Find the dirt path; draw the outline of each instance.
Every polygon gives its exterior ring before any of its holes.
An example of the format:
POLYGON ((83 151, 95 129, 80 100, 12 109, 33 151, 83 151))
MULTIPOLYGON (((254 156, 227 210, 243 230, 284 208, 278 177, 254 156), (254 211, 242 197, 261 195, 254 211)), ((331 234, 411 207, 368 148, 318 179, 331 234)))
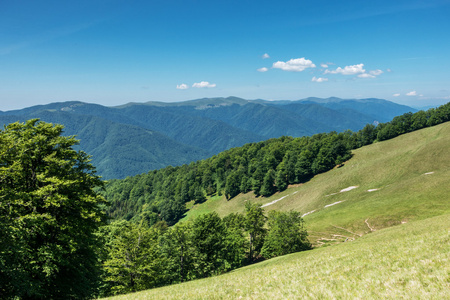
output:
POLYGON ((332 226, 339 229, 346 231, 352 234, 357 236, 362 237, 362 234, 358 234, 351 231, 345 228, 337 226, 331 224, 331 226, 332 226))
POLYGON ((371 224, 368 223, 368 222, 369 218, 365 220, 366 225, 367 225, 371 232, 373 232, 377 230, 369 225, 371 224))

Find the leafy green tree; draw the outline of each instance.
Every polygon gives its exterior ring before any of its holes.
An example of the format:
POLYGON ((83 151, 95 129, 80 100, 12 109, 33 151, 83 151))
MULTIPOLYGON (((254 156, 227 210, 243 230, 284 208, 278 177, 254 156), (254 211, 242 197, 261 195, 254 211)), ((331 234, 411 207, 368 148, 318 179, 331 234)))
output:
POLYGON ((213 212, 201 215, 193 221, 191 240, 196 252, 195 272, 197 278, 202 278, 228 271, 230 267, 226 260, 226 246, 225 239, 227 234, 225 225, 216 212, 213 212))
POLYGON ((246 237, 245 232, 245 219, 244 215, 236 213, 231 213, 223 218, 224 223, 227 228, 226 245, 227 253, 227 259, 230 264, 230 269, 235 269, 240 267, 244 265, 246 256, 246 251, 249 247, 249 243, 246 237))
POLYGON ((131 222, 125 222, 121 224, 120 230, 116 230, 114 235, 110 241, 108 257, 104 263, 104 268, 106 272, 105 280, 111 288, 110 293, 115 294, 127 293, 160 286, 164 282, 161 271, 164 267, 162 263, 160 251, 158 244, 158 238, 165 230, 165 226, 152 226, 151 228, 131 222))
POLYGON ((225 195, 227 199, 230 199, 238 195, 240 191, 240 180, 239 173, 237 172, 231 172, 228 176, 226 180, 225 191, 225 195))
POLYGON ((50 124, 35 119, 22 123, 12 123, 0 131, 0 298, 39 299, 82 299, 92 297, 97 286, 100 273, 98 259, 100 246, 94 232, 103 224, 104 216, 101 206, 105 203, 104 199, 95 192, 94 188, 102 186, 102 182, 90 163, 89 156, 80 151, 75 151, 72 147, 79 143, 75 138, 62 136, 63 126, 50 124))
POLYGON ((161 216, 161 218, 165 221, 170 225, 174 225, 178 220, 182 218, 182 217, 186 211, 186 206, 184 202, 179 198, 175 199, 171 199, 163 200, 163 201, 160 206, 161 216))
POLYGON ((159 272, 164 274, 165 283, 176 283, 183 282, 190 279, 195 279, 192 275, 194 268, 194 264, 196 257, 191 239, 192 231, 192 222, 181 222, 170 228, 161 237, 160 235, 159 243, 161 247, 162 260, 162 265, 164 265, 164 269, 159 272))
POLYGON ((300 251, 311 249, 311 245, 307 238, 307 232, 304 227, 304 223, 299 212, 293 211, 288 212, 274 211, 270 211, 268 215, 268 232, 261 250, 261 255, 266 258, 274 257, 300 251))
POLYGON ((258 256, 261 249, 263 245, 266 233, 266 229, 264 227, 266 221, 266 217, 264 216, 264 212, 260 204, 254 204, 247 202, 245 206, 245 214, 244 229, 248 232, 249 236, 249 255, 248 257, 250 262, 254 261, 258 256))
POLYGON ((314 155, 313 154, 310 150, 306 149, 301 152, 295 166, 295 170, 296 178, 297 176, 299 182, 303 182, 307 180, 311 177, 313 173, 311 167, 313 163, 314 159, 314 155))
POLYGON ((286 189, 289 183, 287 167, 286 169, 286 164, 283 160, 278 166, 277 169, 275 182, 277 187, 278 191, 282 191, 286 189))
POLYGON ((274 170, 272 169, 270 169, 265 175, 264 177, 263 184, 260 191, 260 194, 267 197, 273 194, 276 190, 275 182, 276 174, 274 170))

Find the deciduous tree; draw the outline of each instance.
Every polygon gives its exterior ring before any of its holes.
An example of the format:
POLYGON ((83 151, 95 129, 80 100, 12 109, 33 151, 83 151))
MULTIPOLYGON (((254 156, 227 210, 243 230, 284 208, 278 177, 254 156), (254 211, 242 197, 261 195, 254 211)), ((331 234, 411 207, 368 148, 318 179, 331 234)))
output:
POLYGON ((64 126, 48 124, 35 119, 22 123, 13 123, 0 130, 0 278, 0 298, 65 299, 81 299, 91 297, 98 283, 99 267, 97 256, 99 246, 94 233, 103 222, 104 214, 100 206, 104 204, 104 199, 95 192, 94 188, 102 186, 102 182, 90 163, 89 156, 72 148, 79 143, 75 138, 62 136, 64 126))

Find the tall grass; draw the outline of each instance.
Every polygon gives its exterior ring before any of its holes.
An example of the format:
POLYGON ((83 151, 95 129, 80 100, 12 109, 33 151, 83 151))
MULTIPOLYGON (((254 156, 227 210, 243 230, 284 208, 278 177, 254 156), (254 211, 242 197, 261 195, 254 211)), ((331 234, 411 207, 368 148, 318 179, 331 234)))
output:
POLYGON ((449 234, 450 216, 449 214, 375 231, 355 241, 280 257, 237 270, 224 275, 146 291, 109 298, 118 300, 125 299, 306 299, 378 299, 382 298, 393 299, 450 299, 450 238, 449 234))
POLYGON ((373 144, 354 151, 354 157, 343 166, 317 176, 308 182, 267 198, 255 198, 252 193, 240 195, 229 201, 222 197, 215 197, 200 205, 193 205, 186 218, 215 210, 223 217, 232 212, 242 212, 246 201, 252 201, 267 204, 284 196, 288 196, 264 209, 295 210, 305 213, 315 211, 304 217, 312 241, 318 246, 329 246, 276 258, 215 277, 116 297, 110 299, 336 299, 450 299, 450 201, 450 122, 407 134, 385 142, 373 144), (358 187, 346 192, 338 192, 350 186, 358 187))

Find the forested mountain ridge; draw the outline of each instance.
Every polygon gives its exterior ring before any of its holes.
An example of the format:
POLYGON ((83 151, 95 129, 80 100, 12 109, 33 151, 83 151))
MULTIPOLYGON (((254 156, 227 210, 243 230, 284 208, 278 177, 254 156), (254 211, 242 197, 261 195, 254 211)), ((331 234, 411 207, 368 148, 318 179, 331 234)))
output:
POLYGON ((335 98, 324 99, 312 98, 296 101, 247 100, 235 97, 226 98, 209 98, 173 103, 152 102, 144 103, 132 103, 115 107, 109 107, 75 101, 36 106, 14 111, 0 112, 0 125, 35 118, 48 122, 63 124, 67 135, 76 135, 80 142, 80 148, 93 156, 93 163, 104 179, 121 178, 138 174, 170 165, 175 166, 206 158, 225 150, 252 142, 256 142, 285 135, 296 137, 307 136, 322 132, 353 130, 359 130, 367 124, 390 121, 392 113, 396 115, 415 110, 409 107, 378 99, 346 100, 335 98))

